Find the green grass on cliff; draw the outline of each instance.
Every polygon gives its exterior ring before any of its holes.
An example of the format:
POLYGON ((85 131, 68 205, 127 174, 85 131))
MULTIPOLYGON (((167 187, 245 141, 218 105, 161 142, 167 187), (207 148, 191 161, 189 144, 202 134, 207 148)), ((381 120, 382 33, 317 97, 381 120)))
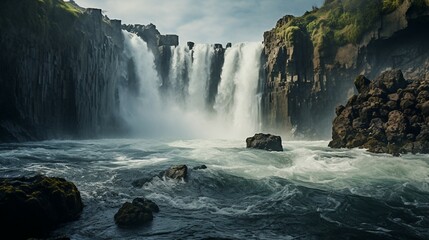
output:
MULTIPOLYGON (((309 35, 314 46, 322 50, 335 46, 342 46, 351 43, 356 44, 360 42, 364 34, 373 29, 376 23, 380 20, 383 15, 393 12, 408 0, 325 0, 324 4, 320 9, 316 8, 300 17, 293 18, 285 24, 276 26, 275 31, 276 35, 285 42, 293 44, 298 33, 309 35)), ((418 7, 424 7, 429 5, 429 0, 412 0, 412 4, 418 7)))
POLYGON ((71 3, 60 0, 0 0, 0 30, 4 31, 10 34, 24 34, 29 37, 33 37, 47 44, 55 45, 64 42, 70 43, 69 39, 76 39, 74 28, 75 24, 82 12, 71 3))
POLYGON ((0 3, 0 28, 6 28, 21 29, 38 34, 46 33, 48 31, 53 27, 57 27, 64 31, 70 28, 79 15, 82 13, 81 10, 72 5, 71 3, 60 0, 2 0, 0 3))

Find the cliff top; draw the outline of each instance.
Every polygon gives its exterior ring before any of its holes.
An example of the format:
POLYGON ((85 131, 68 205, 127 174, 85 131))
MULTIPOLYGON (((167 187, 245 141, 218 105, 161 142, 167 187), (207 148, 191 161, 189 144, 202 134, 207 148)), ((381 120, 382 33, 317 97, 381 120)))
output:
POLYGON ((270 31, 275 32, 276 38, 287 44, 292 45, 299 34, 307 34, 310 36, 314 46, 321 49, 331 46, 342 46, 349 43, 356 44, 361 42, 365 34, 373 30, 383 16, 392 15, 397 11, 404 9, 406 15, 411 10, 415 12, 423 12, 429 10, 429 0, 326 0, 321 8, 314 7, 312 11, 308 11, 302 17, 295 17, 287 15, 278 21, 276 27, 270 31))
POLYGON ((74 3, 70 2, 65 2, 62 0, 22 0, 18 1, 14 0, 4 0, 0 2, 0 28, 6 28, 23 29, 35 33, 43 33, 52 25, 54 25, 53 21, 50 21, 49 17, 51 17, 55 20, 55 24, 63 26, 72 25, 78 16, 83 13, 83 9, 79 7, 74 3))

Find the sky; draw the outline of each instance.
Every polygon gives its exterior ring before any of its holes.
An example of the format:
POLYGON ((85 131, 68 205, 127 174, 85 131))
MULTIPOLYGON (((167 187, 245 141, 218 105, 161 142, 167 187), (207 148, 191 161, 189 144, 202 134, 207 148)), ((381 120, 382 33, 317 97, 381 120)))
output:
POLYGON ((152 22, 162 34, 177 34, 181 44, 191 41, 198 43, 218 43, 225 44, 229 42, 235 43, 240 42, 249 42, 262 41, 264 32, 273 28, 279 18, 287 14, 299 16, 314 6, 320 6, 324 0, 75 0, 80 6, 88 8, 101 8, 110 19, 121 19, 123 23, 132 24, 141 24, 146 25, 152 22))

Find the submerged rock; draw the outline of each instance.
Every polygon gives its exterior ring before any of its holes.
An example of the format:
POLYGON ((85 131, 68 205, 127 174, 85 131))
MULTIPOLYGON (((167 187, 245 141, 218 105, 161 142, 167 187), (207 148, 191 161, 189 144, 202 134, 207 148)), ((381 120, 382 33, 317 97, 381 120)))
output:
POLYGON ((82 211, 83 207, 80 194, 78 190, 74 184, 61 178, 49 177, 39 175, 34 177, 0 179, 0 224, 2 228, 2 235, 7 236, 13 236, 14 239, 25 239, 31 237, 47 237, 48 233, 61 223, 77 219, 82 211))
POLYGON ((194 170, 202 170, 207 169, 207 166, 205 165, 200 165, 202 166, 197 166, 192 169, 194 170))
POLYGON ((131 183, 133 187, 139 188, 143 187, 143 185, 147 183, 148 182, 149 182, 153 179, 152 177, 150 178, 144 177, 146 178, 142 178, 135 180, 131 183))
POLYGON ((354 148, 356 147, 368 149, 368 151, 376 153, 389 153, 397 156, 401 153, 429 153, 429 120, 425 106, 429 97, 429 92, 427 92, 427 88, 429 81, 425 80, 419 81, 406 81, 400 70, 391 70, 383 73, 372 82, 368 83, 365 77, 359 76, 355 82, 358 94, 353 96, 348 102, 346 106, 341 106, 336 109, 336 117, 333 122, 332 133, 332 140, 328 145, 333 148, 354 148))
POLYGON ((159 207, 153 202, 144 198, 135 198, 132 203, 128 202, 124 203, 122 206, 114 216, 114 220, 116 224, 120 227, 134 227, 153 221, 153 212, 159 212, 159 207))
POLYGON ((247 148, 251 148, 260 149, 271 151, 283 151, 282 142, 281 138, 282 137, 269 134, 258 133, 253 136, 246 139, 247 148))

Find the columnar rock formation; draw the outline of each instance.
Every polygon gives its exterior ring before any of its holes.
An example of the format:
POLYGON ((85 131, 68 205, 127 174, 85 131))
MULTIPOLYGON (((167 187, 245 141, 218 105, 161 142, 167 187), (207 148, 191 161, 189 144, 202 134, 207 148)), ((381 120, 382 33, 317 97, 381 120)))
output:
POLYGON ((268 130, 279 129, 284 133, 294 129, 308 137, 328 136, 335 107, 353 94, 353 79, 361 73, 372 79, 384 70, 391 68, 403 69, 405 78, 412 80, 420 80, 429 79, 429 32, 424 30, 429 26, 429 1, 421 1, 411 0, 397 1, 396 5, 388 5, 389 1, 333 0, 325 2, 325 6, 306 13, 301 17, 286 16, 278 21, 276 27, 264 34, 265 54, 266 64, 264 69, 266 77, 263 89, 262 110, 263 124, 268 130))
POLYGON ((60 0, 46 1, 36 1, 32 0, 20 1, 5 0, 0 2, 0 43, 2 50, 0 57, 0 141, 8 141, 72 137, 93 137, 102 133, 113 133, 118 120, 115 111, 117 107, 116 90, 116 82, 119 78, 118 68, 123 47, 123 37, 121 31, 121 21, 107 19, 100 9, 81 9, 73 3, 67 3, 60 0))

